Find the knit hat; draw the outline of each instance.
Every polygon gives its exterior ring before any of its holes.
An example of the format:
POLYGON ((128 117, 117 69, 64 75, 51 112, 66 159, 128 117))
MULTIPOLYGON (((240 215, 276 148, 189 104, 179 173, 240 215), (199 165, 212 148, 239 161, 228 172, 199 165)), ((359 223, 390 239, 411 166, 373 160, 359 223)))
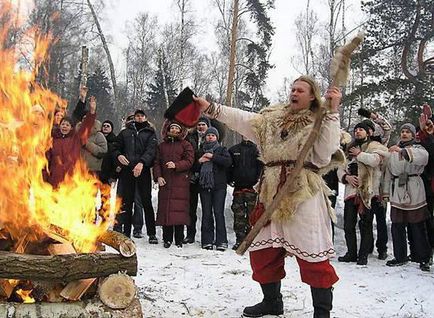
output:
POLYGON ((203 116, 199 118, 198 123, 204 123, 209 127, 211 127, 210 120, 206 117, 203 116))
POLYGON ((144 110, 142 109, 136 109, 134 113, 134 115, 141 114, 145 116, 146 116, 146 114, 144 110))
POLYGON ((183 125, 190 128, 196 125, 201 113, 200 105, 194 102, 193 98, 194 94, 192 90, 187 86, 175 99, 169 107, 165 112, 164 117, 170 120, 174 119, 183 125))
POLYGON ((172 126, 177 127, 181 132, 182 130, 182 129, 181 125, 175 122, 171 123, 169 126, 169 130, 172 126))
POLYGON ((369 128, 371 128, 365 121, 361 121, 363 122, 360 122, 354 126, 354 131, 358 128, 364 129, 367 133, 369 132, 369 128))
POLYGON ((414 139, 416 135, 416 129, 414 125, 410 123, 406 123, 401 126, 400 131, 404 130, 402 129, 406 129, 410 130, 413 136, 414 139))
POLYGON ((113 122, 109 120, 105 120, 104 122, 103 120, 102 127, 104 124, 108 124, 112 127, 111 128, 113 132, 114 126, 113 122))
POLYGON ((205 135, 205 136, 209 134, 213 134, 216 135, 218 141, 219 139, 219 134, 218 130, 214 127, 210 127, 206 130, 205 135))

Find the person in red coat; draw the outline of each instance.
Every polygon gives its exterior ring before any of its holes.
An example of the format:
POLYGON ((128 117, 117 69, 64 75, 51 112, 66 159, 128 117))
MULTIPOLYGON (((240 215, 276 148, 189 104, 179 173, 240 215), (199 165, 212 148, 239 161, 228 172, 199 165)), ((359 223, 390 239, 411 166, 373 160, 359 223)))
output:
MULTIPOLYGON (((47 181, 56 189, 64 179, 66 175, 70 175, 73 173, 74 167, 80 157, 80 151, 83 145, 85 145, 96 118, 96 99, 92 96, 89 103, 90 110, 89 111, 84 118, 80 127, 77 131, 74 128, 73 120, 68 117, 64 117, 61 121, 58 129, 53 132, 53 143, 52 148, 47 152, 48 164, 48 172, 47 181)), ((78 103, 84 103, 84 101, 80 99, 78 103)))
POLYGON ((183 226, 190 224, 189 209, 189 179, 190 181, 189 171, 193 164, 194 160, 194 151, 192 146, 185 138, 187 134, 187 129, 176 122, 170 122, 166 121, 163 126, 162 130, 162 134, 164 141, 159 145, 153 169, 154 181, 158 182, 159 187, 158 202, 158 208, 156 224, 163 226, 163 239, 165 248, 169 248, 173 241, 174 235, 176 247, 182 247, 183 237, 183 226))

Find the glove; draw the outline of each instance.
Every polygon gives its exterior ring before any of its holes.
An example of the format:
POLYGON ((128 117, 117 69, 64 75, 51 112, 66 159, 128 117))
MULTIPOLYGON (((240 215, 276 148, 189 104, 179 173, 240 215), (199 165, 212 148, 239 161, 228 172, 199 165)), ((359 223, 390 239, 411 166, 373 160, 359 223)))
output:
POLYGON ((358 115, 362 116, 363 117, 370 118, 371 116, 371 114, 372 112, 364 108, 359 108, 358 111, 358 115))

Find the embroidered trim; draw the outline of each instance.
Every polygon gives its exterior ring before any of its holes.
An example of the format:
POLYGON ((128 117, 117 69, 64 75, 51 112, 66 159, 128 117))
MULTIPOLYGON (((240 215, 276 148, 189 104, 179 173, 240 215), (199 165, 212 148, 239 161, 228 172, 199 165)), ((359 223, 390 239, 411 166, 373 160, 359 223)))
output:
POLYGON ((288 248, 297 254, 307 258, 313 258, 313 259, 326 257, 326 256, 335 254, 335 251, 333 247, 328 250, 317 253, 310 253, 301 250, 294 245, 290 244, 283 238, 274 238, 276 239, 271 239, 254 242, 251 244, 250 248, 254 247, 258 247, 268 245, 275 243, 282 244, 283 246, 288 248))

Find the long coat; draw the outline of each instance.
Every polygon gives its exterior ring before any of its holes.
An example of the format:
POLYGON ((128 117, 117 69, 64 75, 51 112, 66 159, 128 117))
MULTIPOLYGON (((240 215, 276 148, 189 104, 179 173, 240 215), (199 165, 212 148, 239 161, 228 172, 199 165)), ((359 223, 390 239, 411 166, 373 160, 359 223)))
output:
POLYGON ((159 176, 164 178, 166 182, 164 186, 159 188, 158 201, 158 208, 156 224, 165 226, 168 225, 186 225, 190 224, 189 211, 189 200, 190 196, 189 187, 189 171, 193 164, 194 160, 194 151, 192 145, 187 141, 183 139, 175 139, 171 137, 165 136, 164 141, 159 145, 153 169, 153 175, 156 182, 159 176), (175 162, 176 169, 168 169, 165 164, 170 161, 175 162))
POLYGON ((91 133, 89 137, 87 142, 81 150, 81 154, 83 158, 87 164, 89 170, 93 172, 97 172, 101 171, 101 167, 104 155, 106 154, 108 150, 107 141, 105 137, 101 132, 101 121, 96 120, 92 128, 91 133))
POLYGON ((57 187, 64 179, 67 174, 73 174, 73 169, 77 161, 80 157, 80 152, 81 148, 87 141, 92 127, 96 118, 96 114, 92 114, 88 113, 84 119, 79 129, 76 132, 73 128, 68 135, 61 134, 60 130, 55 130, 53 137, 53 145, 47 154, 49 168, 48 181, 53 187, 57 187))

